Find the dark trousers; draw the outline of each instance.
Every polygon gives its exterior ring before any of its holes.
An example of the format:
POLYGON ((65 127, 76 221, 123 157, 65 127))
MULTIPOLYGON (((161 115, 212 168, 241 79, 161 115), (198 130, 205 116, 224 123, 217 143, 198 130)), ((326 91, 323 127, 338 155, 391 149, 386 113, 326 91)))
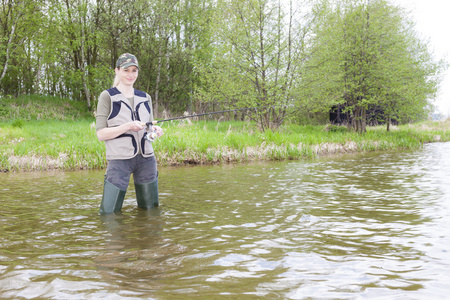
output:
POLYGON ((108 181, 117 187, 123 190, 127 190, 129 183, 131 174, 133 174, 134 183, 141 184, 148 183, 152 182, 157 179, 157 167, 156 160, 154 156, 148 157, 144 157, 139 154, 133 158, 122 160, 112 160, 108 161, 108 164, 105 177, 107 181, 108 181))

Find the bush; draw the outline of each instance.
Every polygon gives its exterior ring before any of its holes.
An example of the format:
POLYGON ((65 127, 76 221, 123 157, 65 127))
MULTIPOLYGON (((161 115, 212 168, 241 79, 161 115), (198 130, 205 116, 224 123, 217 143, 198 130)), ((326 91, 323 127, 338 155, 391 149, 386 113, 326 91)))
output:
POLYGON ((347 132, 348 130, 349 129, 345 126, 335 125, 328 124, 328 125, 324 127, 324 130, 330 132, 347 132))
POLYGON ((22 128, 24 124, 24 121, 20 119, 17 119, 12 122, 12 127, 15 128, 22 128))

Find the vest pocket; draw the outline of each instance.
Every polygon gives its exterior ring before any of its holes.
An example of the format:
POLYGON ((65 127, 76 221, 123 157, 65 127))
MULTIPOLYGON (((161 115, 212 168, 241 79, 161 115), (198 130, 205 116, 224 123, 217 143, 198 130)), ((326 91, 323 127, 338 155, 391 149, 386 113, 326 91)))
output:
POLYGON ((146 135, 144 133, 144 135, 141 139, 141 147, 142 155, 145 156, 149 156, 153 154, 153 150, 152 143, 145 138, 146 135))
POLYGON ((125 159, 134 157, 138 152, 138 146, 135 137, 131 134, 123 134, 113 139, 105 142, 106 147, 107 159, 125 159))

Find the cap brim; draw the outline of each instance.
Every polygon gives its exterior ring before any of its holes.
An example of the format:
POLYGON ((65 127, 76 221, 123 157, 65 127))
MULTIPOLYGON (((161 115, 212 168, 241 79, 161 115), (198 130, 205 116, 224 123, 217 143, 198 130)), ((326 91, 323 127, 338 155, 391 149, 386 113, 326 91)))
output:
POLYGON ((139 70, 139 66, 137 64, 130 62, 131 63, 126 63, 120 66, 122 68, 127 68, 131 66, 136 66, 139 70))

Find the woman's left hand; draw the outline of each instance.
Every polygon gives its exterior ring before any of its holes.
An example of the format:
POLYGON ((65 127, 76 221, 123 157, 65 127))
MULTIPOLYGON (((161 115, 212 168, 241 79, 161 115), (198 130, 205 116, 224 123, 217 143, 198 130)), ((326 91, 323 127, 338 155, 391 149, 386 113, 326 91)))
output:
POLYGON ((153 127, 154 131, 158 137, 161 137, 163 134, 164 133, 162 128, 158 126, 154 125, 153 127))

